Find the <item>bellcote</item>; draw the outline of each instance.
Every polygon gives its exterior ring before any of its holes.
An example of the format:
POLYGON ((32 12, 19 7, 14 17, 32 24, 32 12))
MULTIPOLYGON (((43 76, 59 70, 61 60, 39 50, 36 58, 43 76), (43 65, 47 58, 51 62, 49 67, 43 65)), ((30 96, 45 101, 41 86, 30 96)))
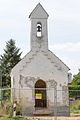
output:
POLYGON ((47 26, 47 22, 48 16, 49 16, 40 3, 34 8, 34 9, 29 16, 29 17, 31 21, 31 32, 30 36, 31 42, 31 50, 36 51, 40 50, 44 51, 48 49, 48 35, 47 26))

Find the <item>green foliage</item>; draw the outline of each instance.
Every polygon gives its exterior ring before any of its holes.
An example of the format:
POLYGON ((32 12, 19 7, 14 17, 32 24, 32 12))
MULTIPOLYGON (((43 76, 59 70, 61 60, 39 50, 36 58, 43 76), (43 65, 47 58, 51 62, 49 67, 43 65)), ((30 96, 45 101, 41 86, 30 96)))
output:
POLYGON ((14 117, 13 116, 13 120, 24 120, 24 118, 14 117))
POLYGON ((75 100, 77 101, 70 101, 70 112, 76 114, 78 114, 80 110, 80 100, 75 100))
MULTIPOLYGON (((13 103, 12 105, 11 101, 2 101, 2 104, 0 106, 0 114, 4 115, 2 114, 7 115, 10 117, 14 116, 13 115, 13 103)), ((22 108, 20 104, 16 104, 16 115, 22 115, 21 112, 22 108)))
POLYGON ((10 100, 11 96, 11 89, 5 89, 1 91, 1 96, 2 102, 5 102, 10 100))
POLYGON ((18 115, 22 114, 21 113, 22 108, 20 104, 17 104, 16 107, 16 114, 18 115))
POLYGON ((6 107, 8 108, 7 111, 8 114, 11 118, 13 115, 13 107, 11 103, 10 105, 6 107))
POLYGON ((70 91, 71 90, 80 90, 80 85, 73 85, 68 87, 70 91))
POLYGON ((10 118, 5 118, 0 120, 26 120, 24 118, 14 117, 10 118))
POLYGON ((13 115, 12 107, 13 109, 11 101, 7 100, 8 101, 1 101, 0 110, 0 115, 4 115, 11 116, 13 115))
POLYGON ((78 74, 73 76, 72 86, 73 85, 80 85, 80 69, 78 73, 78 74))
POLYGON ((5 54, 1 55, 0 60, 0 69, 2 72, 2 86, 11 86, 10 72, 13 67, 21 60, 20 57, 22 53, 22 51, 20 54, 20 49, 18 49, 15 45, 15 41, 11 39, 6 43, 6 48, 4 49, 4 53, 5 54))
POLYGON ((69 97, 75 97, 80 99, 80 85, 73 85, 68 87, 69 89, 69 97))
MULTIPOLYGON (((8 107, 7 105, 8 109, 8 114, 11 118, 13 114, 13 105, 11 103, 8 107)), ((16 104, 16 115, 21 115, 21 111, 22 107, 18 104, 16 104)))

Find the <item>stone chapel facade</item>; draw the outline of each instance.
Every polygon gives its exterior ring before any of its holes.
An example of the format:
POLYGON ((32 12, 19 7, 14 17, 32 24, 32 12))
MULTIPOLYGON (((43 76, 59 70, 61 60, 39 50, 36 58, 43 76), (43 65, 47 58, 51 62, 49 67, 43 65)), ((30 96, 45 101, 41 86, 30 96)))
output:
POLYGON ((29 114, 29 113, 34 114, 41 114, 39 113, 48 114, 55 114, 55 107, 57 104, 57 114, 59 115, 63 114, 64 115, 69 115, 69 110, 68 91, 68 72, 70 69, 53 53, 48 49, 48 37, 47 22, 48 16, 49 16, 40 3, 34 8, 34 9, 29 16, 29 17, 31 21, 31 31, 30 36, 31 48, 30 52, 26 54, 22 60, 13 68, 10 75, 11 75, 11 87, 14 88, 15 88, 15 97, 18 102, 23 103, 23 108, 25 112, 25 113, 23 111, 23 114, 29 114))

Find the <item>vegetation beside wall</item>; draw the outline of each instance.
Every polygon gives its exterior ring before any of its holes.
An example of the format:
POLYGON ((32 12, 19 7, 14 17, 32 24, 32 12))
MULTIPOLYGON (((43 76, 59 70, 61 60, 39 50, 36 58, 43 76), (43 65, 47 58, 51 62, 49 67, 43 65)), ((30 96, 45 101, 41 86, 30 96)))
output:
POLYGON ((69 86, 69 97, 75 97, 80 99, 80 85, 71 85, 73 86, 69 86))
MULTIPOLYGON (((13 115, 13 103, 12 105, 11 101, 6 100, 8 101, 3 101, 0 105, 0 116, 7 116, 12 117, 13 115)), ((16 115, 21 115, 21 112, 22 108, 20 104, 17 104, 16 107, 16 115)))
POLYGON ((3 55, 0 55, 0 64, 1 78, 2 80, 0 82, 1 86, 0 87, 6 88, 4 87, 10 87, 11 86, 11 82, 10 73, 12 68, 21 60, 21 56, 22 52, 20 52, 20 49, 16 47, 15 42, 13 39, 11 39, 7 42, 6 43, 6 44, 3 55))
POLYGON ((72 85, 80 85, 80 68, 78 74, 74 75, 73 78, 72 85))
POLYGON ((24 118, 14 117, 12 118, 5 118, 0 120, 26 120, 24 118))
POLYGON ((80 114, 80 100, 77 99, 76 101, 70 101, 70 112, 76 114, 80 114))

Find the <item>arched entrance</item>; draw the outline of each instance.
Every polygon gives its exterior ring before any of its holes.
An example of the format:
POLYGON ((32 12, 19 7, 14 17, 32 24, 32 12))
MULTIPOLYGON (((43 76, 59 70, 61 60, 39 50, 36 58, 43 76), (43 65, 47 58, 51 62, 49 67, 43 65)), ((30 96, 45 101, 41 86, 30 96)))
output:
POLYGON ((46 83, 42 80, 38 80, 35 84, 35 107, 39 107, 43 108, 47 107, 47 103, 46 90, 46 83))

